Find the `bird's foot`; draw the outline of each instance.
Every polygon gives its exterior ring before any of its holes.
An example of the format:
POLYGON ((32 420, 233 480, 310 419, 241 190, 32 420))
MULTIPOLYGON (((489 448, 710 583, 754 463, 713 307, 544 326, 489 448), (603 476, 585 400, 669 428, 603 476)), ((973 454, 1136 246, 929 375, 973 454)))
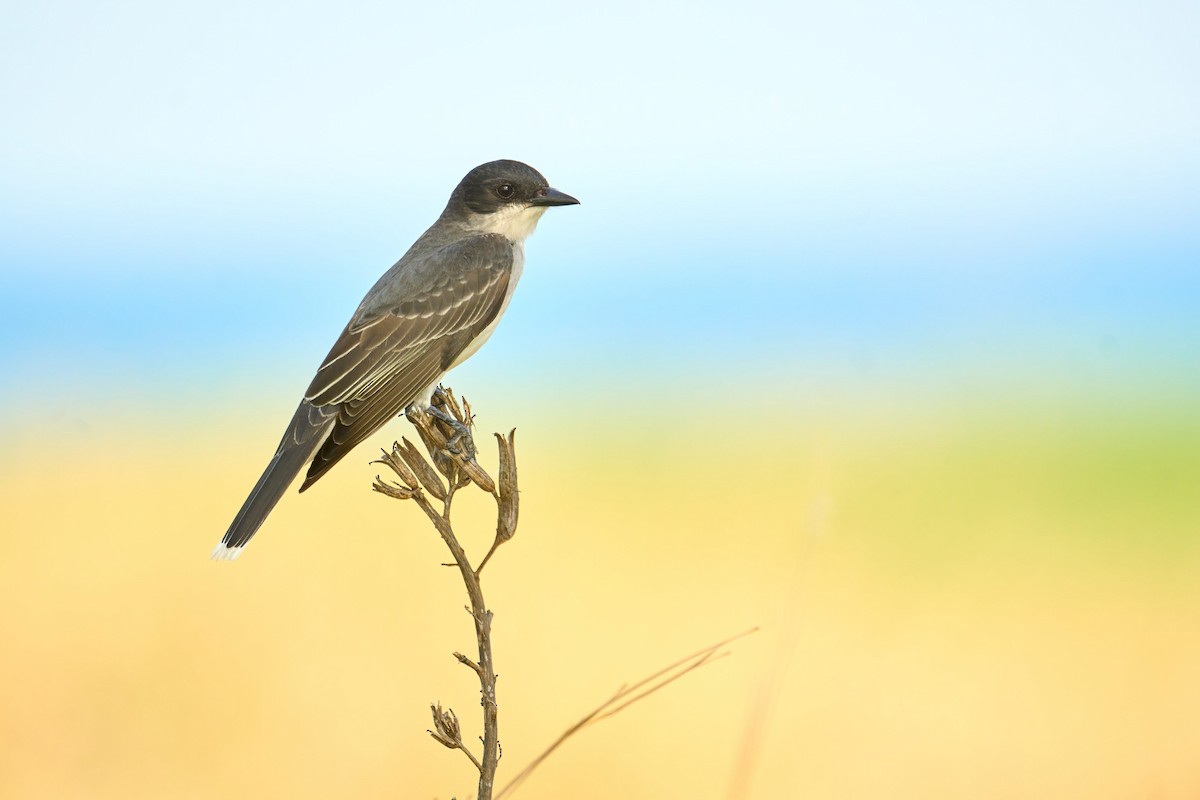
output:
POLYGON ((474 444, 470 429, 462 422, 457 419, 442 406, 431 404, 427 410, 430 415, 447 425, 453 432, 447 440, 445 448, 450 454, 457 455, 465 453, 468 458, 473 458, 477 450, 474 444))

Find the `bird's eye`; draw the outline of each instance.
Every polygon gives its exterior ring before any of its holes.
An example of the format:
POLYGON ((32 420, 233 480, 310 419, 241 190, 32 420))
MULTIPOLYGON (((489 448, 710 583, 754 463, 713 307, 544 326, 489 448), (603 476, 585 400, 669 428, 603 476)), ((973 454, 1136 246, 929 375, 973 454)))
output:
POLYGON ((508 199, 512 197, 514 193, 514 188, 511 184, 505 183, 500 185, 495 189, 498 196, 504 199, 508 199))

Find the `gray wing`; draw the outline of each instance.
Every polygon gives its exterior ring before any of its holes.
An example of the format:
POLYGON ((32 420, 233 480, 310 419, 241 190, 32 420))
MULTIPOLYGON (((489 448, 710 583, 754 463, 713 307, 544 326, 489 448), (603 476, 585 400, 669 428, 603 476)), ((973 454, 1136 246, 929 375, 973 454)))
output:
POLYGON ((307 488, 355 446, 412 402, 448 368, 469 344, 501 311, 514 263, 512 247, 504 237, 489 235, 474 237, 400 260, 373 288, 324 361, 294 415, 275 454, 216 549, 213 558, 234 558, 252 537, 310 458, 314 459, 301 490, 307 488))
POLYGON ((434 251, 412 262, 399 264, 377 284, 329 352, 305 394, 305 401, 318 409, 336 409, 336 419, 314 457, 301 491, 309 487, 356 445, 401 412, 441 376, 473 340, 498 316, 507 292, 513 263, 513 247, 503 236, 485 235, 463 240, 434 251))

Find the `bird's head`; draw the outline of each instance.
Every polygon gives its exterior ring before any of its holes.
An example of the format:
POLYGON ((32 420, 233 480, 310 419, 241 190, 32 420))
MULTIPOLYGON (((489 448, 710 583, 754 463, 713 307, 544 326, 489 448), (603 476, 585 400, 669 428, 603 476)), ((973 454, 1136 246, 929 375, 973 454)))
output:
POLYGON ((498 160, 481 165, 470 171, 454 190, 445 213, 461 220, 468 228, 484 233, 502 234, 512 242, 520 242, 532 233, 541 216, 548 207, 579 204, 575 198, 550 187, 546 179, 536 170, 521 162, 510 160, 498 160))

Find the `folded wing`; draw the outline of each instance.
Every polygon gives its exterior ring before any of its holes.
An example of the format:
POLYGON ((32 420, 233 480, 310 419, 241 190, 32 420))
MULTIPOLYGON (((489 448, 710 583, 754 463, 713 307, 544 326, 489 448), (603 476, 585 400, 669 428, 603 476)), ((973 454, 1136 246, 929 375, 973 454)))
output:
POLYGON ((315 455, 301 490, 308 488, 360 442, 401 412, 437 381, 471 342, 493 321, 503 306, 513 265, 513 248, 502 236, 476 236, 435 251, 416 262, 396 265, 405 272, 379 284, 391 288, 389 293, 371 294, 331 349, 306 392, 305 400, 317 408, 337 408, 335 423, 315 455))

